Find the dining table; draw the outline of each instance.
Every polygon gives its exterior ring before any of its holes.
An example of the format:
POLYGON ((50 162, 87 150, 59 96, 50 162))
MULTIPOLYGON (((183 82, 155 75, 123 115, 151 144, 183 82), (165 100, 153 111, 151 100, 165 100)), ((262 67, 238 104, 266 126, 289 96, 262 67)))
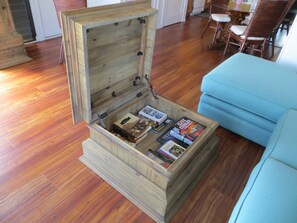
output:
POLYGON ((231 20, 231 21, 225 24, 219 36, 218 36, 216 42, 208 46, 209 49, 218 48, 225 45, 226 42, 229 34, 229 31, 232 25, 240 25, 247 24, 254 11, 254 4, 251 3, 253 2, 243 2, 243 0, 230 0, 227 5, 226 8, 226 13, 230 16, 231 20))

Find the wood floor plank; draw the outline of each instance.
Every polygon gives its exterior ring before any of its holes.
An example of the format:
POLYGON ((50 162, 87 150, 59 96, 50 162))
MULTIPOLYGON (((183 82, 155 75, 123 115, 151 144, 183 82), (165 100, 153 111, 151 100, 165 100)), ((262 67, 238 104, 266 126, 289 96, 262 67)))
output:
MULTIPOLYGON (((73 125, 65 64, 58 64, 61 38, 26 45, 27 54, 35 60, 30 62, 0 71, 0 222, 133 222, 150 223, 154 221, 99 177, 81 163, 78 159, 82 152, 81 143, 90 136, 84 122, 73 125)), ((166 27, 157 31, 151 80, 157 93, 187 108, 197 111, 197 107, 201 94, 200 89, 203 76, 216 66, 229 57, 222 54, 223 49, 208 49, 213 34, 211 30, 207 31, 204 38, 199 39, 208 19, 193 16, 186 22, 166 27)), ((218 157, 176 215, 171 222, 223 222, 227 222, 231 212, 253 168, 259 160, 263 152, 262 147, 220 127, 216 133, 220 140, 219 153, 218 157)))
POLYGON ((13 191, 18 189, 19 185, 31 180, 41 174, 45 171, 53 167, 61 162, 67 164, 68 160, 78 159, 81 154, 81 141, 87 137, 87 135, 81 134, 75 134, 70 137, 66 134, 51 144, 49 143, 44 146, 42 150, 39 150, 39 147, 35 148, 34 146, 29 148, 24 148, 35 151, 28 156, 21 162, 7 167, 3 170, 1 170, 0 181, 0 198, 13 191), (72 154, 76 154, 75 156, 72 154))
POLYGON ((22 217, 30 212, 30 210, 37 208, 40 203, 42 203, 42 198, 46 197, 53 193, 56 189, 52 186, 49 180, 42 176, 40 176, 35 178, 31 181, 27 182, 23 185, 20 185, 18 190, 9 194, 9 195, 1 199, 0 207, 1 211, 0 216, 1 222, 22 222, 22 217))

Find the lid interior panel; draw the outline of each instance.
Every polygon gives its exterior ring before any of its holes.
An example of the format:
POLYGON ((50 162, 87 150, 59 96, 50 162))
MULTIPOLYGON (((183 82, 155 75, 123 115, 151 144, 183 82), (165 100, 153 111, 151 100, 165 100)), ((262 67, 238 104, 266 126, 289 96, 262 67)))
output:
POLYGON ((143 78, 145 74, 150 78, 151 65, 154 42, 156 15, 157 11, 152 8, 149 0, 130 2, 106 6, 75 10, 62 13, 63 31, 63 36, 65 47, 65 56, 71 96, 73 119, 75 123, 84 120, 88 123, 95 121, 99 115, 111 112, 118 107, 124 106, 124 104, 142 95, 146 95, 148 82, 143 78))
POLYGON ((94 28, 87 30, 88 56, 89 75, 90 85, 91 102, 93 106, 97 106, 109 100, 113 97, 127 91, 130 88, 134 86, 133 84, 136 78, 139 74, 139 65, 142 57, 138 53, 141 48, 142 33, 143 27, 138 18, 120 22, 94 28))

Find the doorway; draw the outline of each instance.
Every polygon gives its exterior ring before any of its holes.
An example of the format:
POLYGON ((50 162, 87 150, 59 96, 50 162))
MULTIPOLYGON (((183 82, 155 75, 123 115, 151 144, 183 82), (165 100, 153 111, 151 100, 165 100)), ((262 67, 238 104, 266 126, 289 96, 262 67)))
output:
POLYGON ((163 22, 163 26, 166 26, 180 22, 184 22, 185 21, 187 6, 187 0, 164 0, 164 7, 163 22))
POLYGON ((28 42, 37 40, 36 39, 36 33, 32 16, 32 14, 29 0, 9 0, 9 3, 16 31, 23 36, 23 38, 24 42, 28 42))

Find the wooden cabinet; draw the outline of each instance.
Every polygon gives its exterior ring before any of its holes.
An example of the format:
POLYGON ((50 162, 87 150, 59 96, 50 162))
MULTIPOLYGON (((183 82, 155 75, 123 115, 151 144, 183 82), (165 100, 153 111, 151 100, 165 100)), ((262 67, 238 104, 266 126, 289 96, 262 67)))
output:
POLYGON ((218 143, 215 133, 218 123, 152 93, 149 82, 154 48, 156 16, 157 11, 151 7, 151 1, 137 1, 113 5, 98 7, 62 13, 63 35, 65 44, 67 67, 70 88, 74 122, 85 121, 90 129, 90 137, 83 144, 83 154, 80 160, 101 177, 140 208, 157 222, 168 222, 178 210, 208 167, 216 157, 216 147, 218 143), (148 149, 155 150, 162 146, 156 139, 162 132, 158 134, 149 132, 145 139, 133 147, 111 133, 113 123, 127 113, 136 113, 148 104, 166 113, 175 121, 185 115, 207 127, 203 134, 168 168, 163 167, 145 155, 148 149))
POLYGON ((1 40, 0 49, 0 70, 5 68, 23 63, 32 60, 27 55, 25 49, 22 36, 16 32, 14 24, 9 5, 7 0, 0 0, 0 42, 1 40))

